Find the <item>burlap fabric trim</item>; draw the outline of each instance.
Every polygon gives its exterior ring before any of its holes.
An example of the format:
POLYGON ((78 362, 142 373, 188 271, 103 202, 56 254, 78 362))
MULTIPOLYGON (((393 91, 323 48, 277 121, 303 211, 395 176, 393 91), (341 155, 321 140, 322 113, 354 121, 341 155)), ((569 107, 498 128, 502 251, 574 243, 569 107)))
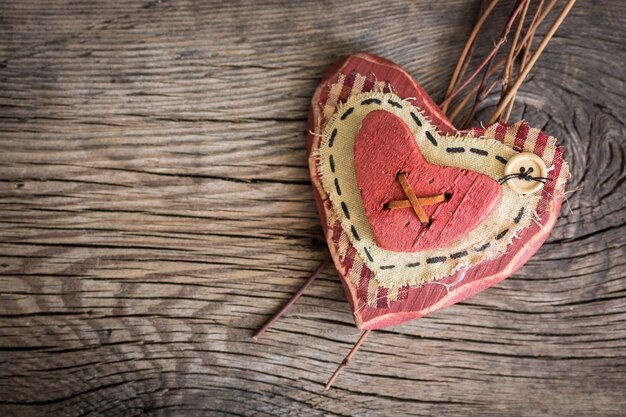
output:
MULTIPOLYGON (((387 251, 377 246, 372 233, 363 207, 354 169, 354 141, 362 120, 372 110, 385 110, 397 115, 410 127, 417 143, 425 158, 433 164, 457 167, 477 171, 497 180, 503 176, 506 161, 518 152, 491 137, 474 137, 470 132, 463 136, 441 136, 427 118, 409 102, 391 93, 371 92, 351 96, 345 103, 339 105, 324 127, 318 155, 318 170, 324 189, 333 203, 332 214, 327 218, 330 230, 338 220, 341 227, 360 258, 372 272, 372 278, 378 285, 392 289, 407 285, 418 285, 450 275, 456 271, 496 257, 505 251, 507 246, 532 221, 541 193, 530 195, 517 194, 506 185, 502 186, 503 196, 494 211, 480 226, 447 247, 434 250, 409 253, 387 251), (446 148, 463 148, 465 152, 447 153, 446 148), (337 209, 343 204, 349 211, 337 209)), ((546 164, 549 168, 552 161, 544 157, 546 164)), ((552 139, 546 148, 556 146, 552 139)))

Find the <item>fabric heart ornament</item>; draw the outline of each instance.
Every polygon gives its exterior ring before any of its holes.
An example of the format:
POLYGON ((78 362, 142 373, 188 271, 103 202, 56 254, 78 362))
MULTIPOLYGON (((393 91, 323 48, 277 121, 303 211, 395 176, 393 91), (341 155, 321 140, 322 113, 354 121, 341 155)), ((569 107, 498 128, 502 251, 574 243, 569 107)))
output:
POLYGON ((333 261, 340 275, 358 327, 364 329, 378 329, 430 314, 473 295, 509 276, 525 263, 546 239, 558 216, 568 170, 555 139, 521 122, 511 125, 494 124, 489 127, 458 131, 417 83, 397 65, 372 55, 360 54, 343 59, 330 69, 314 94, 309 115, 308 149, 310 170, 318 209, 333 261))

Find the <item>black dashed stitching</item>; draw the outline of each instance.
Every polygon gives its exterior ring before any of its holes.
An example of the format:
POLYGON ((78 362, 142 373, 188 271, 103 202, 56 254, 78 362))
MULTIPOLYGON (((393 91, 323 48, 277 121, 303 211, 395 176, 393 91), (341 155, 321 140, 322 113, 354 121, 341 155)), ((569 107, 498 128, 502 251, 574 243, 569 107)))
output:
MULTIPOLYGON (((431 264, 440 263, 446 261, 447 256, 438 256, 425 259, 427 264, 431 264)), ((374 97, 361 101, 361 105, 377 104, 381 105, 381 100, 374 97)), ((449 153, 461 153, 465 152, 465 148, 461 147, 450 147, 445 149, 449 153)), ((488 156, 488 152, 484 150, 470 147, 469 151, 475 154, 483 156, 488 156)), ((458 259, 467 256, 468 252, 465 250, 450 255, 450 259, 458 259)), ((331 133, 328 146, 332 147, 338 132, 336 127, 331 133)), ((514 219, 514 223, 519 224, 525 211, 523 206, 514 219)), ((438 146, 437 141, 431 133, 426 131, 426 136, 433 146, 438 146)), ((410 112, 411 117, 417 126, 421 127, 422 123, 418 116, 414 113, 410 112)), ((344 120, 354 112, 354 106, 344 112, 340 119, 344 120)), ((347 219, 350 219, 350 214, 345 202, 341 202, 342 209, 347 219)), ((491 244, 489 242, 474 248, 475 251, 482 251, 488 248, 491 244)), ((331 172, 335 173, 335 163, 332 153, 329 157, 331 172)), ((360 238, 353 224, 350 231, 356 240, 360 242, 360 238)), ((399 103, 392 100, 386 100, 390 105, 401 109, 404 107, 399 103)), ((510 231, 507 229, 498 234, 495 239, 500 240, 510 231)), ((496 154, 495 159, 504 164, 509 163, 506 159, 496 154)), ((338 178, 335 178, 335 185, 338 195, 341 195, 341 190, 339 184, 338 178)), ((412 268, 420 266, 420 262, 407 263, 405 267, 412 268)), ((373 258, 367 248, 364 248, 365 253, 370 262, 374 262, 373 258)), ((393 269, 397 265, 384 265, 379 268, 385 270, 393 269)))
POLYGON ((439 263, 443 262, 447 259, 446 256, 439 256, 435 257, 429 258, 425 261, 429 264, 439 263))
POLYGON ((351 231, 354 237, 357 241, 360 241, 360 238, 353 224, 351 227, 351 231))
POLYGON ((426 131, 425 133, 428 140, 435 146, 437 146, 437 142, 435 138, 433 136, 429 131, 426 131))
POLYGON ((484 150, 475 148, 470 148, 470 152, 483 156, 487 156, 488 154, 488 152, 484 150))
POLYGON ((403 108, 401 104, 395 101, 388 99, 390 100, 387 100, 388 103, 394 107, 396 107, 401 109, 403 108))
POLYGON ((421 127, 422 125, 422 123, 418 116, 415 113, 411 112, 410 114, 412 118, 418 127, 421 127))
POLYGON ((337 179, 336 177, 334 182, 336 190, 338 195, 341 195, 341 190, 339 184, 338 177, 337 179))
POLYGON ((468 255, 468 252, 465 250, 463 251, 451 254, 450 257, 450 258, 455 259, 461 258, 468 255))
POLYGON ((495 238, 496 240, 500 240, 501 239, 508 233, 509 229, 505 229, 505 230, 499 233, 495 238))
POLYGON ((341 120, 345 120, 354 110, 354 107, 352 107, 350 108, 344 112, 340 118, 341 120))
POLYGON ((348 220, 349 218, 350 220, 350 214, 348 210, 348 208, 345 202, 342 201, 341 204, 342 209, 344 213, 348 220))
POLYGON ((337 134, 337 128, 336 128, 334 129, 333 129, 332 133, 331 133, 328 146, 330 147, 328 148, 332 148, 332 147, 334 143, 335 138, 337 134))
POLYGON ((361 103, 361 105, 368 105, 374 103, 380 105, 382 101, 376 98, 368 98, 370 99, 363 100, 361 103))
POLYGON ((461 147, 448 147, 447 149, 446 147, 446 152, 451 153, 463 153, 465 152, 465 148, 461 147))
POLYGON ((517 224, 520 222, 524 213, 525 209, 523 206, 519 211, 517 215, 514 220, 514 223, 517 224))
POLYGON ((490 246, 490 245, 489 241, 488 243, 482 245, 478 247, 474 248, 474 250, 478 252, 482 251, 486 249, 490 246))

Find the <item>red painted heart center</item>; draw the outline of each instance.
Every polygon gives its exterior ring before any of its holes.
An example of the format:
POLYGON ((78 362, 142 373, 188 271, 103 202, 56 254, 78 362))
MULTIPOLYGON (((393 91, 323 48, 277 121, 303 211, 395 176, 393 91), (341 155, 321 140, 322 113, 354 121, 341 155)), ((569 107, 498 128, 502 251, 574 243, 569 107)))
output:
MULTIPOLYGON (((370 113, 364 118, 355 140, 354 151, 356 177, 369 223, 378 246, 387 250, 403 252, 423 251, 443 247, 461 238, 477 227, 495 208, 502 194, 501 187, 494 179, 474 171, 431 164, 423 156, 409 127, 398 117, 386 111, 378 110, 370 113), (420 219, 414 204, 418 204, 427 218, 420 219), (413 202, 409 201, 411 191, 415 198, 413 202), (446 198, 430 198, 442 195, 446 198)), ((442 144, 425 146, 437 146, 436 151, 447 152, 442 144)))

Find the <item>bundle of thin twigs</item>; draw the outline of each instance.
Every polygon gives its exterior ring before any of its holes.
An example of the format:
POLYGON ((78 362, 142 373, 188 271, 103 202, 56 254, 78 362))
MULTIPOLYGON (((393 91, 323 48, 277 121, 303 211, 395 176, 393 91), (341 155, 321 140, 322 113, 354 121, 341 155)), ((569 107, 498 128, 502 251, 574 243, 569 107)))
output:
POLYGON ((470 64, 479 33, 499 0, 490 0, 483 4, 480 16, 467 41, 455 68, 445 97, 440 106, 443 112, 461 129, 469 126, 475 116, 480 104, 497 86, 501 86, 500 99, 496 109, 488 120, 489 124, 496 122, 507 123, 519 88, 535 64, 550 40, 573 6, 576 0, 568 0, 551 25, 536 49, 532 52, 532 46, 537 30, 553 9, 558 0, 537 0, 532 16, 528 13, 532 0, 517 0, 498 41, 491 52, 465 80, 461 81, 470 64), (496 57, 508 40, 515 25, 515 31, 506 56, 496 61, 496 57), (467 108, 473 97, 473 102, 467 111, 467 108), (482 74, 481 78, 477 82, 477 77, 482 74))

